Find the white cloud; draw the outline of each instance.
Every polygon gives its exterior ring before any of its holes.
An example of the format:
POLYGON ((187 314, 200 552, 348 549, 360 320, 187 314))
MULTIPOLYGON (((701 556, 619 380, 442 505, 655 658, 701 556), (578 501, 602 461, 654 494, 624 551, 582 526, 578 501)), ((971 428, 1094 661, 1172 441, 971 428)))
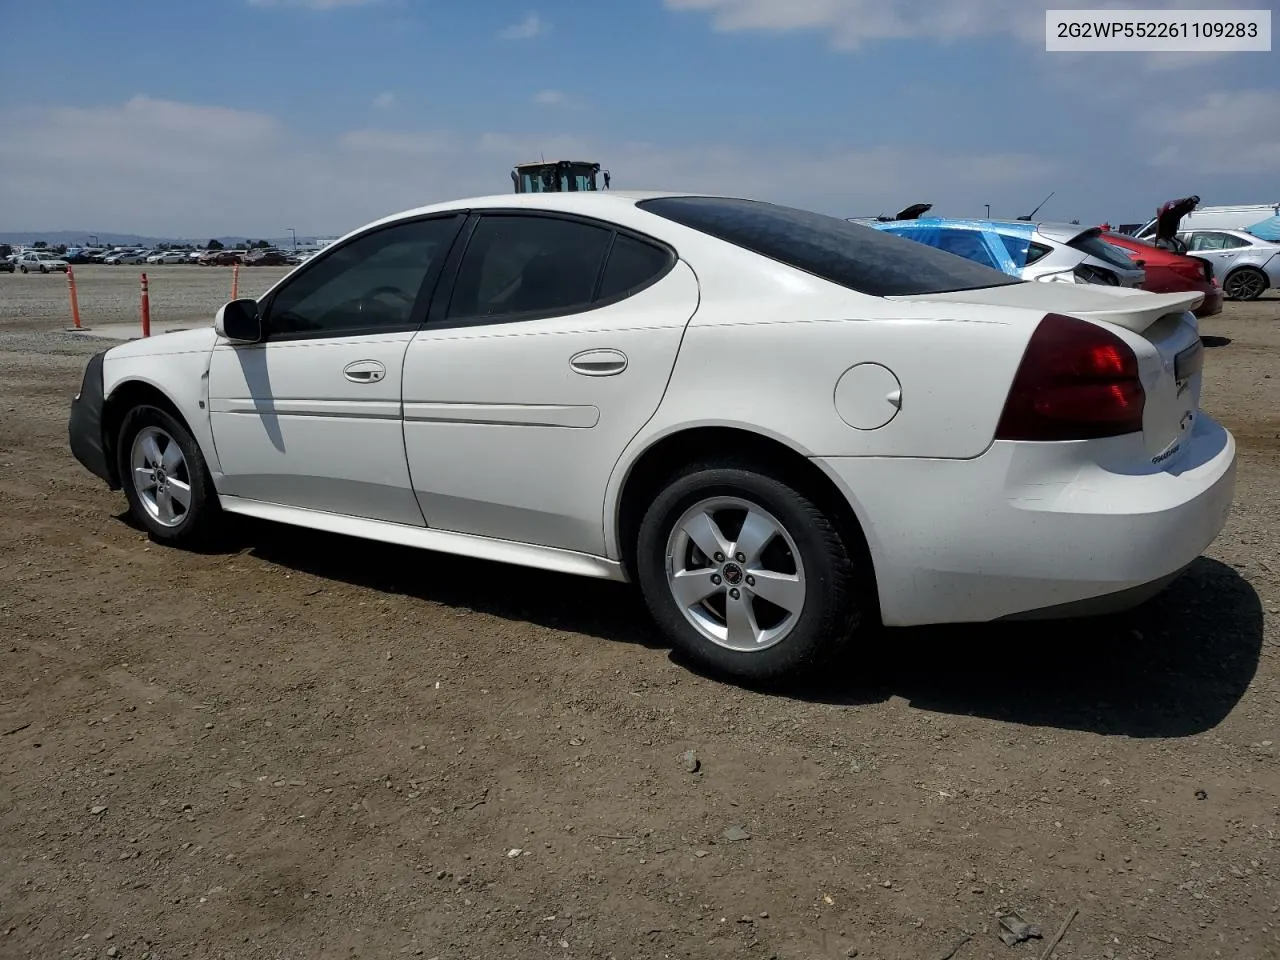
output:
POLYGON ((614 188, 708 191, 773 200, 847 216, 891 212, 919 199, 934 203, 939 214, 975 214, 989 201, 997 212, 1017 211, 1058 183, 1066 165, 1052 158, 1007 151, 985 153, 886 146, 851 148, 833 144, 813 151, 786 145, 707 144, 693 145, 614 141, 551 131, 545 136, 368 127, 322 138, 302 132, 262 113, 137 97, 123 103, 95 108, 0 106, 0 171, 24 170, 22 177, 0 176, 0 207, 12 228, 113 230, 172 236, 277 233, 286 222, 305 232, 337 233, 391 212, 441 200, 509 191, 510 166, 536 157, 596 159, 612 171, 614 188))
POLYGON ((1238 175, 1259 177, 1280 174, 1280 90, 1245 90, 1208 92, 1184 104, 1168 103, 1148 113, 1142 123, 1153 146, 1153 165, 1192 174, 1225 176, 1238 175))
MULTIPOLYGON (((1045 11, 1051 9, 1197 9, 1213 5, 1203 0, 1089 0, 663 0, 670 10, 703 12, 710 15, 713 28, 720 32, 758 31, 779 33, 805 30, 826 32, 835 49, 855 50, 877 41, 916 40, 949 43, 993 36, 1007 36, 1045 52, 1045 11)), ((1199 67, 1218 60, 1219 54, 1175 53, 1137 55, 1145 70, 1162 71, 1199 67)), ((1053 54, 1050 62, 1061 63, 1079 59, 1132 61, 1133 54, 1053 54)))
POLYGON ((532 101, 534 104, 544 106, 558 106, 567 104, 567 97, 562 91, 551 89, 546 89, 538 92, 533 96, 532 101))
POLYGON ((726 32, 749 30, 777 32, 801 30, 823 30, 830 33, 833 45, 841 49, 856 49, 871 41, 921 38, 947 41, 993 34, 1013 34, 1026 38, 1044 39, 1044 8, 1026 0, 665 0, 666 7, 679 11, 698 11, 710 13, 715 30, 726 32))
POLYGON ((530 13, 521 21, 508 26, 498 33, 500 38, 506 40, 532 40, 549 32, 549 27, 537 13, 530 13))
POLYGON ((392 108, 395 104, 396 100, 394 92, 390 91, 384 91, 373 98, 372 103, 373 107, 380 110, 387 110, 392 108))

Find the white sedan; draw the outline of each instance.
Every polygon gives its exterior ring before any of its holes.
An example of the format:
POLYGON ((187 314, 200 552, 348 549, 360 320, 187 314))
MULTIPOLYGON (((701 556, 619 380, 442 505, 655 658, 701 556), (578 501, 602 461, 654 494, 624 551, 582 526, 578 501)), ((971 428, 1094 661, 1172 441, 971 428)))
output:
POLYGON ((125 494, 135 517, 158 542, 193 546, 217 528, 220 511, 574 575, 637 582, 660 629, 699 663, 737 679, 768 680, 812 669, 873 626, 1086 614, 1136 605, 1174 579, 1220 533, 1234 496, 1235 440, 1200 408, 1202 348, 1193 309, 1201 296, 1025 282, 954 255, 837 218, 764 203, 720 197, 613 192, 492 196, 425 207, 380 220, 342 238, 261 296, 226 303, 211 326, 120 344, 91 359, 70 414, 71 450, 88 469, 125 494))
POLYGON ((37 272, 44 274, 56 271, 66 272, 68 268, 68 262, 52 254, 37 250, 23 252, 16 258, 15 263, 19 271, 23 273, 37 272))
POLYGON ((189 253, 186 251, 159 251, 146 257, 146 264, 176 264, 189 262, 189 253))

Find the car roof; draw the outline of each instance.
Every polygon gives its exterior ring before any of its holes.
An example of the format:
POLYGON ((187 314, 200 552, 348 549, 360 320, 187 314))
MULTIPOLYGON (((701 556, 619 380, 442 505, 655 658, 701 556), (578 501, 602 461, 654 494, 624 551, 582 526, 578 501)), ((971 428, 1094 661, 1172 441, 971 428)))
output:
POLYGON ((609 218, 611 211, 617 212, 634 206, 641 200, 669 197, 718 196, 695 191, 610 190, 606 191, 578 191, 522 194, 509 193, 485 195, 455 199, 404 210, 364 224, 335 239, 330 245, 370 229, 419 216, 472 209, 501 208, 523 208, 609 218))

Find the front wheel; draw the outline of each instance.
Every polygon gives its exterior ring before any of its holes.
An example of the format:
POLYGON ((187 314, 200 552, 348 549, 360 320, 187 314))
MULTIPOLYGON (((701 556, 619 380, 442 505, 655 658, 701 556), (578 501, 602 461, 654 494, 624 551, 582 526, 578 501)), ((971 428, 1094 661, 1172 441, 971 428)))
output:
POLYGON ((1242 267, 1230 273, 1223 282, 1223 293, 1228 299, 1249 301, 1258 299, 1268 286, 1268 279, 1262 271, 1253 267, 1242 267))
POLYGON ((23 265, 20 269, 20 270, 22 274, 28 274, 29 272, 28 268, 24 266, 23 265))
POLYGON ((165 410, 149 405, 134 407, 124 418, 117 445, 119 474, 133 515, 155 540, 176 546, 195 546, 207 540, 219 510, 219 504, 206 463, 194 438, 184 424, 165 410))
POLYGON ((810 673, 839 649, 862 620, 856 563, 832 520, 804 492, 745 463, 707 463, 688 466, 669 481, 643 517, 637 542, 636 571, 651 614, 676 647, 706 668, 741 680, 773 682, 810 673))

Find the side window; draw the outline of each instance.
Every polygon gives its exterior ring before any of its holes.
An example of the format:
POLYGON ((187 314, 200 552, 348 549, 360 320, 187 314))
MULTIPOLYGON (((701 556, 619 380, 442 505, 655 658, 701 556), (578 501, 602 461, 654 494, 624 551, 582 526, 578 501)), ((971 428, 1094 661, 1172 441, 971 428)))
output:
POLYGON ((1021 268, 1031 261, 1031 244, 1028 238, 1009 234, 998 234, 1015 266, 1021 268))
POLYGON ((671 261, 671 256, 666 250, 625 235, 619 234, 611 248, 597 299, 605 300, 623 297, 650 283, 667 268, 671 261))
POLYGON ((1212 251, 1225 249, 1227 235, 1218 233, 1204 232, 1196 232, 1191 235, 1188 249, 1195 251, 1212 251))
POLYGON ((459 270, 447 315, 449 319, 485 318, 519 314, 547 314, 568 313, 588 308, 593 301, 601 266, 613 232, 608 229, 570 220, 538 216, 496 215, 482 216, 471 237, 459 270))
POLYGON ((365 234, 334 250, 279 290, 269 306, 266 322, 268 337, 299 334, 346 335, 410 328, 412 310, 428 271, 445 257, 461 217, 454 216, 398 224, 365 234))
POLYGON ((1250 242, 1242 238, 1229 234, 1222 234, 1223 244, 1223 249, 1234 249, 1247 247, 1251 246, 1250 242))
POLYGON ((1026 265, 1031 265, 1046 256, 1052 252, 1052 248, 1046 245, 1033 242, 1029 245, 1026 261, 1026 265))
POLYGON ((961 229, 947 230, 939 230, 937 246, 946 251, 995 269, 999 268, 984 243, 982 235, 976 231, 961 229))

